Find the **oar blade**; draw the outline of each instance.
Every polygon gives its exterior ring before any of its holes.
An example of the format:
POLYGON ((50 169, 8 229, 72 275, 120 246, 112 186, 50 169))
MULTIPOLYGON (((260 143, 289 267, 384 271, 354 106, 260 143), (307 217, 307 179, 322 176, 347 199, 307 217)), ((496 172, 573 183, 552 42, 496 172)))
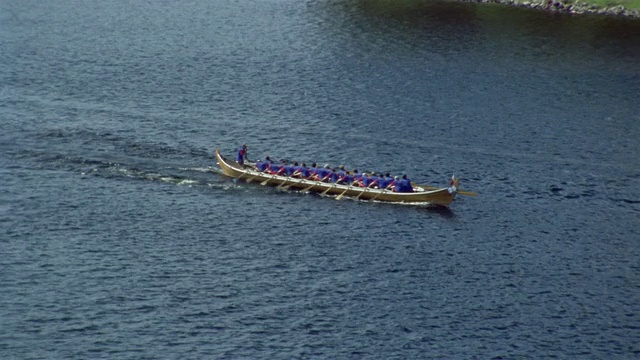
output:
POLYGON ((320 194, 322 195, 320 196, 326 196, 329 191, 333 188, 336 187, 334 186, 336 185, 332 186, 328 188, 320 194))

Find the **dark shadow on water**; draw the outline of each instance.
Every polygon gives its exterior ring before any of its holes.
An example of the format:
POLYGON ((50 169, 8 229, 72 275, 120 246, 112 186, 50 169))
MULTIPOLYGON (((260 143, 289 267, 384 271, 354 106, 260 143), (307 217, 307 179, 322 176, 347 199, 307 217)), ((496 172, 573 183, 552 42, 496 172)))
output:
POLYGON ((454 218, 456 215, 451 208, 446 207, 442 206, 430 206, 432 207, 428 207, 422 208, 428 213, 441 215, 447 218, 454 218))
MULTIPOLYGON (((417 205, 394 203, 380 202, 376 202, 372 203, 368 201, 360 201, 364 204, 367 205, 384 207, 385 210, 393 208, 396 209, 409 209, 416 212, 424 214, 429 214, 443 217, 449 219, 453 219, 456 217, 455 212, 451 208, 442 206, 424 205, 417 205)), ((455 207, 455 203, 451 205, 455 207)))
POLYGON ((523 47, 522 42, 542 49, 533 56, 560 62, 577 53, 578 63, 581 58, 581 53, 590 54, 595 52, 604 58, 615 57, 628 59, 635 62, 640 54, 640 20, 619 17, 563 14, 499 4, 484 4, 449 1, 423 0, 394 1, 390 0, 357 0, 353 1, 333 1, 320 5, 331 18, 326 24, 329 31, 339 34, 348 34, 346 38, 355 39, 351 46, 362 46, 362 42, 384 41, 388 43, 402 42, 413 46, 417 44, 434 48, 459 49, 475 48, 479 43, 486 42, 501 44, 509 49, 504 56, 523 47))
POLYGON ((453 219, 456 217, 454 211, 450 208, 448 207, 437 206, 433 207, 428 207, 422 208, 422 210, 430 214, 436 214, 448 219, 453 219))
POLYGON ((359 0, 355 1, 337 1, 324 4, 324 10, 331 18, 326 24, 331 32, 341 35, 347 34, 347 38, 355 41, 351 46, 362 46, 361 42, 377 42, 382 40, 386 43, 400 42, 413 44, 425 42, 429 43, 442 41, 456 44, 469 42, 473 40, 478 31, 474 4, 420 0, 400 1, 376 0, 359 0), (453 38, 448 37, 454 32, 453 38))

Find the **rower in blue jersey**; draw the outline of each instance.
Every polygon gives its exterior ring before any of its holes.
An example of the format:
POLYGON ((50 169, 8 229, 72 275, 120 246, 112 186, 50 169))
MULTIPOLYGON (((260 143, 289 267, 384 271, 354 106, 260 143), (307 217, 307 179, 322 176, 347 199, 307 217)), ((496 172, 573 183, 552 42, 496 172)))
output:
POLYGON ((275 173, 275 175, 286 175, 286 166, 287 164, 285 160, 282 160, 280 166, 279 164, 279 168, 275 173))
POLYGON ((352 173, 346 172, 344 176, 344 183, 347 184, 351 185, 354 181, 355 179, 352 173))
POLYGON ((318 168, 317 170, 317 165, 314 161, 311 165, 310 169, 310 176, 309 176, 312 180, 316 180, 318 175, 317 174, 318 168))
POLYGON ((359 170, 355 169, 352 172, 353 179, 352 184, 354 186, 362 186, 362 174, 357 171, 359 170))
POLYGON ((330 181, 333 183, 336 183, 340 177, 336 171, 336 169, 331 169, 330 177, 330 181))
POLYGON ((379 180, 379 187, 383 189, 389 189, 392 187, 393 183, 393 179, 390 175, 389 173, 385 173, 384 176, 381 177, 381 180, 379 180))
POLYGON ((348 179, 351 177, 348 172, 342 169, 338 171, 338 178, 336 182, 340 184, 351 184, 351 183, 353 180, 348 179))
POLYGON ((403 175, 403 180, 405 180, 406 184, 405 186, 408 193, 409 192, 413 192, 414 190, 411 183, 411 180, 407 178, 407 175, 403 175))
POLYGON ((394 176, 394 177, 389 186, 389 188, 395 192, 397 192, 397 187, 398 181, 401 179, 397 176, 394 176))
POLYGON ((247 153, 247 145, 245 144, 243 144, 241 148, 238 151, 236 159, 236 162, 241 165, 244 165, 244 161, 247 160, 248 162, 247 153))
POLYGON ((292 165, 293 164, 289 164, 285 165, 285 169, 284 174, 288 175, 286 176, 291 176, 294 174, 295 170, 295 168, 298 164, 297 162, 292 165))
POLYGON ((372 175, 370 177, 371 181, 369 185, 367 186, 370 188, 379 188, 379 177, 375 174, 377 173, 372 173, 372 175))
POLYGON ((364 173, 362 175, 361 182, 361 186, 367 188, 369 187, 372 181, 369 175, 370 174, 364 173))
POLYGON ((272 163, 269 168, 269 172, 272 174, 278 174, 282 172, 284 168, 281 164, 278 164, 272 163))
POLYGON ((379 178, 378 179, 378 188, 382 189, 386 189, 389 180, 388 179, 385 174, 380 174, 379 178))
POLYGON ((271 164, 271 161, 269 156, 267 156, 264 161, 260 160, 259 159, 256 163, 256 167, 258 170, 259 171, 263 172, 268 169, 271 164))
POLYGON ((326 182, 331 182, 331 181, 333 174, 332 170, 330 168, 326 167, 324 169, 324 175, 321 179, 321 181, 326 182))
POLYGON ((400 179, 396 181, 396 192, 403 193, 408 193, 413 192, 413 189, 410 181, 405 174, 404 176, 400 179))
POLYGON ((306 179, 307 178, 310 176, 310 172, 305 163, 300 164, 302 165, 294 166, 295 170, 293 176, 306 179))
POLYGON ((319 181, 327 181, 329 176, 331 172, 327 163, 324 167, 320 168, 317 169, 317 176, 319 181))
POLYGON ((406 183, 403 178, 399 178, 395 180, 395 192, 402 193, 407 192, 406 189, 406 183))

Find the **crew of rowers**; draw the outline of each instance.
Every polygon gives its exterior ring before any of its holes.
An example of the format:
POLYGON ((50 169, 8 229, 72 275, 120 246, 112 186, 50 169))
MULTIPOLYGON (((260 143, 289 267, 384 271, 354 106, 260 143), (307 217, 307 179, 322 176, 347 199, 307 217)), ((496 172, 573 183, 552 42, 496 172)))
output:
POLYGON ((264 161, 258 160, 255 165, 258 171, 274 175, 287 176, 295 178, 319 181, 323 182, 341 184, 376 189, 384 189, 402 193, 409 193, 414 191, 410 181, 406 175, 391 177, 389 173, 384 174, 378 173, 360 173, 356 170, 349 171, 344 169, 344 165, 337 169, 331 168, 328 164, 322 167, 318 167, 316 163, 312 163, 308 168, 305 163, 301 163, 295 162, 291 164, 284 160, 279 164, 275 163, 267 156, 264 161))

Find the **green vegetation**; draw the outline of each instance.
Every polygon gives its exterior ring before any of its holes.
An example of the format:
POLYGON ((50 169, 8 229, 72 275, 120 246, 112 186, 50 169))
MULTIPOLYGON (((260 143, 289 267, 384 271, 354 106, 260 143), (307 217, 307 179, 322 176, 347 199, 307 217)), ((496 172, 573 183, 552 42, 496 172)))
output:
POLYGON ((372 11, 380 11, 388 15, 390 12, 397 13, 413 10, 417 13, 427 4, 435 4, 459 1, 464 2, 482 2, 495 3, 540 9, 578 14, 599 14, 604 15, 627 16, 636 18, 640 18, 640 0, 357 0, 357 3, 372 11))
MULTIPOLYGON (((590 4, 600 7, 611 7, 620 5, 630 10, 633 9, 640 9, 640 0, 580 0, 579 2, 590 4)), ((570 3, 575 3, 579 1, 570 1, 570 3)))
POLYGON ((569 12, 577 14, 582 14, 586 13, 593 14, 612 15, 623 16, 640 17, 640 0, 487 0, 490 2, 495 2, 505 4, 513 4, 519 6, 526 6, 539 9, 541 8, 565 12, 569 12))

